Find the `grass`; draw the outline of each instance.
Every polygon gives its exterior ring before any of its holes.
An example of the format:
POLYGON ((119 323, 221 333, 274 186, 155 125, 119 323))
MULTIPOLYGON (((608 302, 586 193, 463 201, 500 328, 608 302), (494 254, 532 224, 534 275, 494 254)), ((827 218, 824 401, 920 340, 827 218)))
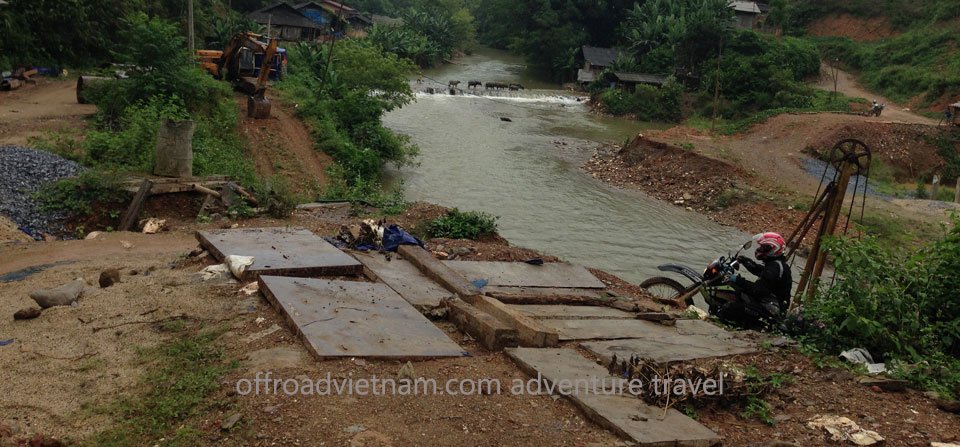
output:
MULTIPOLYGON (((149 367, 142 384, 148 391, 142 395, 122 397, 105 407, 94 411, 108 414, 117 424, 85 440, 80 445, 104 447, 119 447, 149 445, 182 446, 198 445, 200 432, 187 421, 202 411, 206 399, 220 387, 219 383, 224 374, 237 366, 236 361, 228 361, 215 341, 226 329, 216 329, 183 335, 179 338, 155 348, 139 350, 140 361, 149 367)), ((165 323, 162 331, 180 333, 186 330, 186 325, 181 319, 165 323)))
POLYGON ((445 215, 428 223, 426 230, 428 235, 435 238, 467 239, 471 239, 475 240, 482 236, 496 234, 497 230, 496 220, 499 218, 484 212, 470 211, 463 212, 456 208, 454 208, 445 215))
POLYGON ((776 422, 774 421, 772 406, 761 397, 767 392, 771 390, 775 390, 793 382, 793 377, 787 374, 774 372, 766 375, 762 374, 755 366, 751 365, 744 369, 746 383, 748 388, 748 395, 747 400, 741 415, 745 419, 751 419, 755 418, 768 425, 772 425, 776 422))

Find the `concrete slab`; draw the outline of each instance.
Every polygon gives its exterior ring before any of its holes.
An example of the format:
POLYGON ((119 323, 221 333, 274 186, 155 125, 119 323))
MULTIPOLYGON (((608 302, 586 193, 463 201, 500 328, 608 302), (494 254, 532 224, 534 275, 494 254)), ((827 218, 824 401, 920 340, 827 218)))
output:
POLYGON ((642 358, 658 362, 669 362, 752 353, 758 351, 755 343, 733 337, 721 337, 698 335, 675 334, 671 336, 618 340, 585 342, 580 345, 608 363, 614 354, 619 358, 627 358, 635 354, 642 358))
POLYGON ((385 283, 411 304, 419 310, 424 311, 432 310, 441 306, 441 300, 456 297, 456 294, 449 291, 424 275, 415 265, 406 260, 396 257, 388 261, 383 254, 372 252, 352 252, 351 254, 356 258, 380 280, 385 283))
POLYGON ((640 446, 676 446, 707 447, 719 444, 721 439, 711 430, 673 409, 666 411, 646 404, 639 398, 610 390, 616 390, 612 377, 605 368, 583 357, 571 349, 544 349, 516 348, 505 351, 524 372, 558 388, 570 383, 563 394, 582 410, 589 419, 640 446), (586 384, 608 384, 587 388, 586 384))
POLYGON ((605 319, 549 319, 541 321, 545 326, 554 328, 558 331, 561 341, 578 340, 609 340, 648 337, 668 337, 678 333, 674 328, 657 323, 643 320, 605 319))
POLYGON ((280 313, 312 354, 318 358, 353 356, 383 358, 427 358, 461 356, 467 353, 393 290, 381 283, 270 276, 259 276, 260 289, 271 303, 280 313))
POLYGON ((550 305, 512 305, 513 308, 535 319, 627 319, 631 320, 635 318, 634 314, 609 307, 599 306, 550 305))
POLYGON ((245 276, 252 278, 261 275, 288 276, 361 275, 364 268, 361 263, 306 229, 277 227, 275 228, 262 228, 198 231, 196 236, 201 245, 217 259, 221 261, 228 255, 254 256, 254 264, 247 269, 245 276))
POLYGON ((539 266, 518 262, 443 261, 445 265, 472 281, 479 279, 486 279, 488 286, 535 287, 600 289, 605 287, 603 283, 582 266, 565 263, 547 263, 539 266))

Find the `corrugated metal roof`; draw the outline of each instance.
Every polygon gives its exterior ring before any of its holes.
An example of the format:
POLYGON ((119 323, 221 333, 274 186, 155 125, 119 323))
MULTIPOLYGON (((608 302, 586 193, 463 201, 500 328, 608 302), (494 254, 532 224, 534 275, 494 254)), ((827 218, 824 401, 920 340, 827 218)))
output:
POLYGON ((304 28, 318 28, 317 24, 290 5, 281 2, 250 13, 246 16, 257 23, 281 26, 292 26, 304 28))
POLYGON ((757 14, 761 13, 760 9, 756 2, 752 1, 748 1, 734 0, 729 3, 732 8, 737 12, 757 14))
POLYGON ((615 61, 620 53, 618 49, 612 48, 603 48, 584 45, 582 48, 582 52, 586 61, 592 65, 605 67, 610 65, 614 61, 615 61))
POLYGON ((577 78, 577 82, 589 83, 595 81, 594 73, 590 71, 582 68, 578 70, 577 78))
POLYGON ((666 79, 666 76, 661 75, 625 72, 620 72, 618 73, 612 73, 616 78, 622 82, 639 83, 659 85, 662 85, 666 79))

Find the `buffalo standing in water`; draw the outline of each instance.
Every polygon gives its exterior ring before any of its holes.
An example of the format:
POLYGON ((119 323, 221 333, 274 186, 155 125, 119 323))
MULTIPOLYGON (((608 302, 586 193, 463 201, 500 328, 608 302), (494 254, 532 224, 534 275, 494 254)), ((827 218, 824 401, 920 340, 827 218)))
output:
POLYGON ((482 82, 477 80, 472 80, 468 82, 468 88, 482 87, 482 82))

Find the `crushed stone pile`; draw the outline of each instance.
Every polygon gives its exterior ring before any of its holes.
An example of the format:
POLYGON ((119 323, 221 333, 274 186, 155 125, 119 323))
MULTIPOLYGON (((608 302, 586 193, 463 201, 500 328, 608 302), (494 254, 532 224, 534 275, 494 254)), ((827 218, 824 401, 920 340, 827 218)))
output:
POLYGON ((62 222, 65 216, 60 213, 40 211, 40 204, 34 199, 34 195, 45 184, 69 177, 78 175, 85 170, 81 165, 51 153, 20 146, 0 146, 0 215, 6 216, 22 230, 37 239, 43 238, 41 233, 54 234, 65 232, 62 222))

